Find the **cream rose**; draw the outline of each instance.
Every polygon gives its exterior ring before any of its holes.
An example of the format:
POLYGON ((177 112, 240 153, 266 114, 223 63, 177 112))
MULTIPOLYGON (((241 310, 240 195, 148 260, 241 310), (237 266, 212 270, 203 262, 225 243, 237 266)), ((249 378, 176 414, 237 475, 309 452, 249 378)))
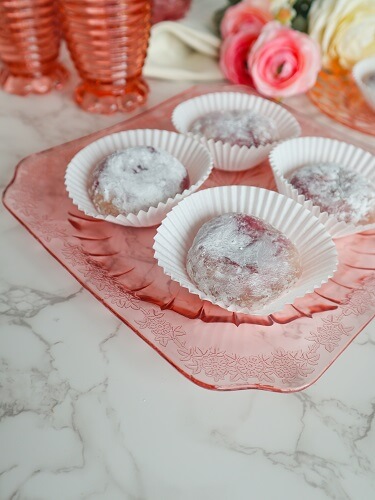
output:
POLYGON ((338 63, 342 68, 349 69, 358 61, 375 54, 375 0, 315 0, 309 14, 309 35, 321 45, 324 66, 329 67, 338 63))

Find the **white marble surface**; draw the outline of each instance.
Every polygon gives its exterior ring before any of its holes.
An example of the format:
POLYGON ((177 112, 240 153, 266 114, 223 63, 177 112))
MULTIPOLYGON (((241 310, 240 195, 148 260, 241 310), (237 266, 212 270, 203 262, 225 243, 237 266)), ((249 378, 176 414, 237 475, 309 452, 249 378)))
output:
MULTIPOLYGON (((0 271, 0 499, 27 500, 165 500, 310 499, 365 500, 375 498, 375 324, 365 329, 318 382, 303 392, 287 395, 259 391, 213 392, 196 386, 182 376, 87 292, 1 206, 0 271)), ((70 95, 77 79, 73 78, 65 91, 42 97, 21 98, 0 93, 0 182, 2 190, 10 180, 16 163, 23 157, 123 120, 124 116, 103 117, 86 114, 74 105, 70 95)), ((151 83, 150 106, 188 87, 189 83, 155 82, 151 83)), ((308 112, 316 119, 328 122, 303 97, 290 102, 308 112)))

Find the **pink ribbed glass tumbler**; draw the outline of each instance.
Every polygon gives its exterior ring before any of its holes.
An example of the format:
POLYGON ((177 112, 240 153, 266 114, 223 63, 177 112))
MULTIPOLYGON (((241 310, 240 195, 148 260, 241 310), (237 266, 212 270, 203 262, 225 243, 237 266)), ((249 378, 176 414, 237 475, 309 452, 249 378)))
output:
POLYGON ((43 94, 54 88, 60 88, 68 76, 68 72, 58 61, 60 42, 60 33, 56 0, 0 0, 0 59, 2 67, 0 71, 0 87, 8 92, 20 95, 25 95, 31 93, 43 94))
POLYGON ((60 0, 63 29, 70 53, 76 68, 82 80, 75 92, 76 101, 85 110, 98 113, 112 113, 118 111, 130 111, 145 102, 148 92, 148 87, 142 77, 142 70, 146 55, 150 29, 151 0, 60 0))

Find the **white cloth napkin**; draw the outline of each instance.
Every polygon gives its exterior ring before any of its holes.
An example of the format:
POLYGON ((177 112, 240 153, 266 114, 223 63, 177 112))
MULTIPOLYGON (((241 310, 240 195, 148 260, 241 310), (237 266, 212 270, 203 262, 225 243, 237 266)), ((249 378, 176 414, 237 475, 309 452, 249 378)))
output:
POLYGON ((147 58, 143 72, 145 76, 163 79, 203 81, 221 80, 224 78, 219 67, 218 61, 220 44, 220 39, 212 33, 211 22, 212 16, 215 10, 221 7, 222 2, 215 0, 195 0, 186 18, 176 22, 168 21, 158 23, 152 27, 147 58))

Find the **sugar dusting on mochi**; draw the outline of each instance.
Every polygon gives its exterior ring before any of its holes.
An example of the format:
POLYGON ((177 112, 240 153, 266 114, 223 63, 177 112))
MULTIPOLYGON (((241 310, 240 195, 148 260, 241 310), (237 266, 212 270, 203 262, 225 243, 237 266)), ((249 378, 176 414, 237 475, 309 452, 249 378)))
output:
POLYGON ((189 186, 188 172, 178 159, 162 149, 149 146, 134 146, 121 151, 117 151, 104 158, 93 170, 89 187, 89 193, 94 204, 99 212, 105 215, 136 214, 141 210, 147 211, 151 207, 156 207, 160 202, 164 202, 182 192, 189 186))
POLYGON ((190 127, 189 131, 194 134, 203 136, 210 140, 226 142, 235 145, 251 147, 257 147, 271 143, 277 140, 278 135, 277 132, 276 123, 269 117, 247 110, 228 110, 226 111, 216 111, 210 112, 200 117, 194 121, 190 127))
POLYGON ((279 231, 264 221, 256 217, 239 213, 229 213, 214 218, 204 224, 197 233, 192 246, 188 252, 186 266, 189 276, 200 290, 217 301, 222 301, 226 306, 235 305, 252 310, 256 310, 275 299, 289 289, 298 279, 301 274, 301 266, 298 251, 289 239, 279 231))
POLYGON ((331 163, 318 163, 303 166, 293 173, 289 181, 296 189, 315 205, 319 206, 322 211, 335 216, 338 220, 357 225, 370 223, 375 221, 375 186, 363 176, 354 171, 337 164, 331 163))

